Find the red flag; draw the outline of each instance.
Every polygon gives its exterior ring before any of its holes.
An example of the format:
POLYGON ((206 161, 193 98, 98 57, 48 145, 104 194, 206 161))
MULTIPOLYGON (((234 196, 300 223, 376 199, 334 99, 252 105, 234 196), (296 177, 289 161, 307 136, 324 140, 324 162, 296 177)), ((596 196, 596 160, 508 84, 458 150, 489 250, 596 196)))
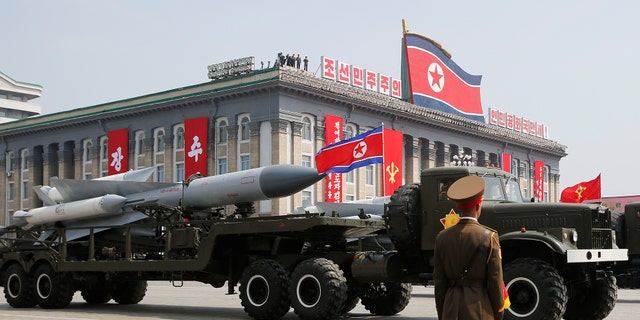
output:
POLYGON ((595 179, 588 181, 579 183, 571 187, 565 188, 562 192, 560 201, 570 203, 580 203, 586 200, 597 199, 601 198, 601 177, 599 174, 595 179))
POLYGON ((411 99, 414 104, 454 114, 482 122, 485 122, 480 97, 480 90, 481 76, 469 74, 459 67, 441 47, 440 45, 425 37, 414 33, 406 33, 404 38, 405 44, 406 62, 408 78, 411 91, 411 99))
POLYGON ((535 198, 539 200, 540 201, 544 201, 544 162, 540 160, 536 160, 535 162, 534 160, 534 171, 535 175, 534 180, 534 186, 535 198))
POLYGON ((339 173, 347 172, 359 167, 383 162, 382 127, 378 127, 374 129, 347 140, 343 140, 325 147, 321 149, 315 157, 316 165, 319 174, 325 174, 330 172, 339 173))
POLYGON ((392 195, 396 189, 402 185, 403 169, 402 158, 403 160, 403 136, 402 132, 384 128, 384 161, 383 166, 384 170, 383 174, 384 178, 384 195, 387 196, 392 195))
MULTIPOLYGON (((326 114, 325 117, 325 140, 327 145, 340 141, 343 137, 343 119, 342 117, 326 114)), ((338 173, 331 173, 326 176, 326 185, 325 202, 342 202, 342 174, 338 173)))
POLYGON ((114 130, 108 132, 108 155, 109 153, 108 175, 123 173, 128 170, 128 131, 127 127, 122 129, 114 130))
POLYGON ((502 163, 501 165, 503 170, 510 173, 511 171, 511 154, 502 152, 502 163))
POLYGON ((205 175, 207 174, 207 157, 208 117, 185 119, 185 177, 189 177, 193 174, 198 173, 205 175))

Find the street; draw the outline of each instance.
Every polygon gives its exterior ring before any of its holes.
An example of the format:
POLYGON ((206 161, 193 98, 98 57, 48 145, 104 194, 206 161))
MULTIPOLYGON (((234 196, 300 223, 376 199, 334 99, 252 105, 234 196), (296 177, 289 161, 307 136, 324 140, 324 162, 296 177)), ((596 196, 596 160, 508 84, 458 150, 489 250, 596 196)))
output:
MULTIPOLYGON (((226 295, 227 288, 217 289, 203 284, 192 282, 185 283, 182 288, 173 288, 169 282, 150 282, 147 293, 143 301, 136 305, 119 305, 113 302, 102 305, 92 305, 86 304, 78 291, 69 307, 57 310, 45 310, 40 308, 14 309, 5 302, 3 297, 0 306, 0 319, 31 320, 75 320, 134 319, 138 320, 145 319, 197 319, 220 320, 249 319, 242 308, 238 294, 226 295)), ((420 319, 432 320, 437 319, 433 295, 433 287, 426 287, 414 286, 411 302, 404 311, 392 318, 397 320, 420 319)), ((607 319, 631 319, 637 316, 640 305, 640 290, 626 290, 619 290, 617 305, 607 319)), ((387 318, 382 316, 373 316, 360 304, 344 318, 349 319, 382 319, 387 318)), ((281 319, 298 319, 291 309, 288 314, 281 319)))

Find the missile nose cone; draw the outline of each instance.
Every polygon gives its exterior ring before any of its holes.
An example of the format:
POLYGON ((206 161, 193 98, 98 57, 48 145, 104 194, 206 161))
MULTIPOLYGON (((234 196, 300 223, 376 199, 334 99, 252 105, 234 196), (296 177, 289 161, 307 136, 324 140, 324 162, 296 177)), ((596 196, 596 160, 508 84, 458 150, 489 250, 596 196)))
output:
POLYGON ((100 201, 100 207, 102 207, 105 211, 110 212, 111 212, 115 211, 119 209, 124 205, 127 200, 127 198, 117 195, 112 194, 108 194, 104 196, 103 196, 101 200, 100 201))
POLYGON ((302 190, 318 181, 322 178, 314 168, 283 164, 265 167, 260 176, 260 187, 264 195, 270 198, 276 198, 288 196, 302 190))

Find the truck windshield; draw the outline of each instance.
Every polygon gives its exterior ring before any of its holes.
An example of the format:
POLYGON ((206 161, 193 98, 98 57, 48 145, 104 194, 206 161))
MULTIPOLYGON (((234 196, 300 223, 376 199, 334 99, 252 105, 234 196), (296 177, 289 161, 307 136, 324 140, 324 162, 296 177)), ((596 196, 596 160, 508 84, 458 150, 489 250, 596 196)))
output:
POLYGON ((521 194, 518 183, 513 179, 504 179, 500 177, 495 177, 485 176, 484 178, 486 186, 484 197, 487 200, 508 201, 513 202, 523 202, 521 194))

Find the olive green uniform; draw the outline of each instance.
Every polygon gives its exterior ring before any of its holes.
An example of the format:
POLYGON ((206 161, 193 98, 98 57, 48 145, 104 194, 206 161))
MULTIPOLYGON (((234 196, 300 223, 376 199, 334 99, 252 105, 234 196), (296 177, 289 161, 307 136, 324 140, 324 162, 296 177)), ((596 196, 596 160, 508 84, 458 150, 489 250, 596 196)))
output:
POLYGON ((502 319, 504 310, 503 281, 499 240, 496 232, 480 224, 474 219, 463 219, 458 224, 442 231, 436 236, 434 259, 434 275, 436 306, 439 319, 451 320, 502 319))

